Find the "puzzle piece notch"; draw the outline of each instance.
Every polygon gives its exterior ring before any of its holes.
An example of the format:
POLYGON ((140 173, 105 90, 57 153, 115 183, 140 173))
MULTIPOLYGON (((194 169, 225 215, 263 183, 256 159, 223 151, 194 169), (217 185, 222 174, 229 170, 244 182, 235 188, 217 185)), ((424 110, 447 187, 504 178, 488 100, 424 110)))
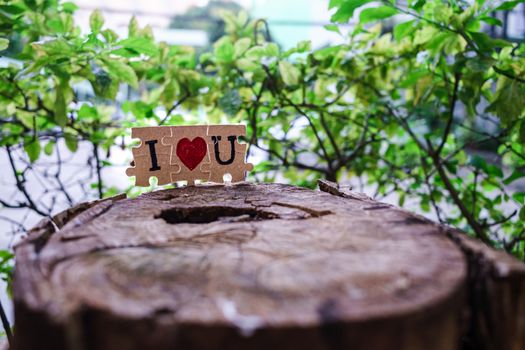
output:
POLYGON ((209 125, 207 140, 211 156, 211 162, 209 168, 210 175, 209 180, 211 182, 224 183, 224 175, 228 173, 231 175, 231 182, 237 182, 244 181, 247 171, 253 170, 253 164, 244 162, 247 148, 247 144, 240 144, 237 137, 246 135, 246 126, 242 125, 209 125))
POLYGON ((170 160, 172 152, 172 146, 167 146, 162 144, 162 139, 167 136, 171 136, 171 127, 141 127, 139 128, 132 128, 132 138, 141 139, 141 144, 137 147, 133 147, 132 150, 134 166, 127 168, 125 173, 129 176, 136 176, 135 185, 144 187, 149 186, 149 181, 150 177, 156 177, 158 181, 158 185, 162 185, 171 183, 171 173, 180 171, 178 165, 171 164, 170 160))
POLYGON ((210 175, 209 171, 203 170, 203 166, 210 163, 210 150, 206 142, 206 152, 195 168, 191 169, 185 164, 189 162, 185 159, 181 159, 178 154, 182 144, 178 144, 184 139, 188 139, 190 146, 195 143, 197 138, 206 139, 208 125, 192 125, 190 126, 173 126, 172 131, 170 136, 166 136, 162 138, 162 144, 171 147, 170 164, 178 166, 179 170, 171 173, 171 182, 183 181, 187 181, 188 185, 194 185, 196 180, 208 181, 210 175))

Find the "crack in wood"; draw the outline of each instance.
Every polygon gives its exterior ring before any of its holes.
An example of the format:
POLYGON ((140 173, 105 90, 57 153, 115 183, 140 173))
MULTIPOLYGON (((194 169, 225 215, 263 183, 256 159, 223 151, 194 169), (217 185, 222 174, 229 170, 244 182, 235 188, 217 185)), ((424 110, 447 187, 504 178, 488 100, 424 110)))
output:
POLYGON ((273 213, 255 208, 248 208, 228 206, 203 206, 199 207, 175 207, 162 210, 160 213, 154 216, 155 219, 161 219, 170 224, 190 223, 195 224, 205 224, 218 221, 220 222, 237 221, 253 221, 270 220, 280 218, 274 213, 273 213))
POLYGON ((273 201, 271 205, 274 205, 291 208, 300 210, 306 213, 311 215, 313 217, 319 217, 327 215, 333 214, 333 212, 329 210, 318 210, 295 204, 280 202, 273 201))
POLYGON ((363 208, 363 210, 368 210, 366 211, 375 210, 389 209, 393 207, 391 205, 383 204, 379 204, 381 205, 376 205, 363 208))

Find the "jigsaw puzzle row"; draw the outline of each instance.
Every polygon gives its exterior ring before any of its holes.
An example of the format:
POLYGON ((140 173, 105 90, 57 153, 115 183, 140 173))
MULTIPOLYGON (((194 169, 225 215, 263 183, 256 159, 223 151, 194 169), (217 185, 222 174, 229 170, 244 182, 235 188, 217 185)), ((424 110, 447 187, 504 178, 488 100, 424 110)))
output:
POLYGON ((253 170, 253 165, 245 162, 247 145, 238 143, 238 136, 246 136, 246 127, 242 125, 197 125, 195 126, 168 126, 132 128, 132 137, 142 140, 140 146, 132 148, 133 160, 132 166, 125 171, 128 176, 135 176, 135 182, 137 186, 149 186, 149 179, 153 176, 157 178, 160 185, 182 181, 187 181, 189 185, 194 185, 196 180, 222 183, 224 174, 230 174, 232 182, 244 181, 247 171, 253 170))

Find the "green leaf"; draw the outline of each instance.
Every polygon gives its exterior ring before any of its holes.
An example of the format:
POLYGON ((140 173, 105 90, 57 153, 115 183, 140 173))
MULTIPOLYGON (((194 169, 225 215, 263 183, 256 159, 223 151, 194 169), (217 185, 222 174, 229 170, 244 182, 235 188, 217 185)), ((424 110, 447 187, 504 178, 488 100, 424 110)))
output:
POLYGON ((414 1, 414 0, 410 3, 410 8, 411 8, 418 11, 424 6, 427 1, 425 0, 420 0, 414 1))
POLYGON ((237 25, 240 27, 244 27, 248 21, 248 14, 246 11, 242 10, 238 12, 237 19, 237 25))
POLYGON ((118 38, 118 36, 113 30, 109 29, 106 29, 101 32, 103 36, 108 43, 114 43, 118 38))
POLYGON ((235 89, 231 89, 226 91, 223 96, 219 99, 218 104, 221 109, 229 116, 234 116, 238 113, 240 109, 242 104, 242 100, 239 94, 239 91, 235 89))
POLYGON ((110 99, 114 99, 118 91, 118 80, 113 78, 109 73, 102 69, 98 69, 95 73, 93 78, 89 79, 94 90, 96 95, 102 97, 110 99))
POLYGON ((302 40, 304 41, 300 41, 296 46, 297 52, 301 53, 304 52, 311 51, 312 49, 312 45, 311 40, 302 40))
POLYGON ((399 207, 403 207, 406 199, 406 195, 403 191, 399 197, 398 201, 398 205, 399 207))
POLYGON ((87 104, 83 104, 80 108, 77 113, 79 120, 86 121, 92 121, 97 119, 98 115, 97 109, 94 107, 87 104))
POLYGON ((241 38, 235 42, 234 49, 235 58, 236 57, 240 57, 247 51, 251 44, 251 39, 249 38, 241 38))
POLYGON ((115 59, 103 59, 104 64, 108 70, 108 71, 113 77, 129 84, 132 88, 137 89, 138 87, 138 79, 136 74, 134 70, 129 66, 125 63, 119 60, 115 59))
POLYGON ((255 61, 251 59, 242 58, 236 61, 236 63, 237 67, 242 70, 247 71, 252 71, 256 70, 259 66, 255 61))
POLYGON ((214 46, 214 52, 216 56, 218 62, 225 63, 229 63, 233 61, 234 57, 235 50, 233 45, 229 37, 223 37, 223 38, 216 42, 214 46))
POLYGON ((24 149, 28 156, 31 163, 34 163, 39 157, 41 152, 41 148, 40 144, 38 140, 31 139, 26 142, 24 142, 24 149))
MULTIPOLYGON (((266 56, 271 57, 277 57, 279 54, 279 48, 277 44, 275 43, 267 43, 265 46, 265 52, 266 56)), ((302 43, 304 42, 299 42, 302 43)))
POLYGON ((488 57, 474 57, 470 59, 469 59, 466 64, 469 69, 471 69, 476 72, 480 72, 484 73, 492 67, 495 63, 495 59, 488 57))
POLYGON ((66 2, 62 3, 62 8, 64 11, 64 12, 72 14, 73 13, 79 8, 77 5, 72 2, 66 2))
POLYGON ((66 146, 70 151, 74 153, 77 151, 78 147, 78 140, 76 136, 72 134, 68 133, 65 133, 64 136, 66 146))
POLYGON ((444 31, 432 36, 434 37, 425 44, 425 48, 429 49, 431 52, 436 53, 440 51, 445 45, 449 40, 453 39, 456 34, 444 31))
POLYGON ((525 177, 525 171, 523 172, 520 171, 516 169, 513 172, 510 176, 505 179, 504 179, 503 183, 506 185, 509 185, 517 179, 525 177))
POLYGON ((162 94, 160 98, 166 107, 171 106, 175 100, 180 88, 178 82, 174 79, 169 79, 165 84, 162 94))
POLYGON ((512 194, 512 197, 516 202, 521 203, 525 203, 525 192, 514 192, 516 193, 512 194))
POLYGON ((525 203, 525 192, 517 192, 512 194, 512 199, 519 203, 525 203))
POLYGON ((311 41, 309 40, 306 40, 298 42, 296 46, 284 52, 283 57, 287 57, 294 53, 303 53, 311 51, 311 41))
POLYGON ((29 129, 33 129, 33 127, 35 119, 35 115, 32 113, 25 111, 21 110, 17 110, 16 112, 16 116, 19 121, 27 128, 29 129))
POLYGON ((286 61, 280 61, 279 64, 279 71, 283 80, 286 85, 294 85, 298 83, 299 81, 300 73, 299 69, 298 69, 290 63, 286 61))
POLYGON ((324 27, 326 30, 340 34, 341 34, 340 31, 339 26, 338 26, 334 24, 328 24, 330 25, 325 25, 324 27))
POLYGON ((100 10, 97 9, 91 13, 90 18, 90 25, 91 31, 95 34, 99 32, 102 27, 104 23, 104 19, 100 11, 100 10))
POLYGON ((60 18, 55 18, 46 22, 46 23, 48 27, 49 28, 56 33, 63 33, 64 31, 64 26, 60 18))
POLYGON ((478 169, 482 170, 486 169, 487 165, 486 160, 479 156, 475 155, 471 158, 470 163, 471 165, 478 169))
POLYGON ((134 37, 136 36, 139 30, 139 27, 138 22, 135 16, 132 16, 128 25, 128 36, 129 38, 134 37))
POLYGON ((323 60, 336 55, 342 48, 339 44, 335 46, 329 46, 325 48, 320 49, 313 52, 314 57, 319 60, 323 60))
POLYGON ((409 72, 399 84, 400 88, 408 88, 416 84, 421 78, 429 75, 430 73, 429 71, 423 68, 418 68, 420 69, 414 69, 409 72))
POLYGON ((4 38, 0 38, 0 51, 2 51, 8 48, 9 44, 9 40, 4 38))
POLYGON ((440 31, 436 28, 432 26, 425 26, 415 32, 415 36, 413 42, 414 45, 424 44, 429 41, 433 39, 440 31))
POLYGON ((486 160, 483 158, 479 156, 476 155, 471 158, 470 163, 472 166, 480 170, 484 171, 484 172, 492 177, 495 177, 502 178, 504 174, 503 173, 500 167, 496 166, 497 165, 488 164, 486 160))
POLYGON ((2 11, 9 14, 18 15, 24 12, 26 10, 20 6, 14 5, 0 5, 0 11, 2 11))
POLYGON ((254 46, 247 50, 245 56, 249 58, 261 58, 265 56, 265 49, 261 46, 254 46))
POLYGON ((498 88, 495 99, 487 110, 494 112, 499 117, 503 124, 508 125, 514 121, 522 114, 525 107, 525 93, 522 84, 515 80, 503 77, 498 82, 498 88))
POLYGON ((525 206, 524 206, 520 209, 519 216, 520 220, 525 221, 525 206))
MULTIPOLYGON (((125 49, 144 54, 150 56, 154 56, 159 52, 155 44, 151 39, 140 37, 132 37, 120 41, 116 44, 125 49)), ((122 53, 117 50, 113 52, 118 54, 122 53)))
POLYGON ((69 86, 69 79, 60 79, 59 83, 56 86, 54 110, 55 112, 55 121, 59 126, 64 127, 68 121, 67 112, 67 98, 66 96, 69 92, 70 87, 69 86))
POLYGON ((337 7, 341 5, 341 3, 345 0, 330 0, 329 5, 329 7, 327 8, 331 9, 335 7, 337 7))
POLYGON ((30 45, 38 51, 43 50, 47 55, 63 56, 67 56, 73 53, 73 50, 71 46, 67 41, 62 38, 58 38, 54 40, 45 41, 43 44, 39 43, 34 43, 30 45))
POLYGON ((523 144, 525 144, 525 120, 522 120, 520 124, 520 127, 518 136, 518 140, 523 144))
POLYGON ((56 143, 52 140, 48 141, 44 147, 44 153, 48 156, 50 156, 53 152, 55 144, 56 143))
POLYGON ((513 45, 509 42, 502 39, 494 39, 485 33, 477 32, 469 32, 469 33, 480 49, 484 51, 489 51, 495 48, 500 48, 509 46, 513 45))
POLYGON ((413 31, 414 24, 416 23, 416 20, 413 20, 401 23, 400 23, 395 26, 393 30, 394 37, 397 42, 402 41, 400 40, 413 31))
POLYGON ((368 23, 373 21, 385 19, 390 17, 398 13, 396 9, 390 6, 380 6, 380 7, 364 9, 360 14, 359 18, 361 23, 368 23))
POLYGON ((424 195, 420 200, 420 207, 423 211, 429 213, 431 209, 430 206, 430 198, 428 195, 424 195))
POLYGON ((497 18, 488 16, 483 16, 478 19, 490 25, 497 26, 502 26, 502 21, 497 18))
POLYGON ((516 1, 506 1, 504 2, 499 6, 494 9, 494 11, 506 11, 514 9, 518 4, 525 2, 522 0, 518 0, 516 1))
POLYGON ((352 18, 353 14, 355 10, 363 5, 372 1, 373 0, 342 0, 332 4, 332 7, 338 7, 337 11, 331 16, 331 21, 337 23, 344 23, 348 22, 350 18, 352 18))

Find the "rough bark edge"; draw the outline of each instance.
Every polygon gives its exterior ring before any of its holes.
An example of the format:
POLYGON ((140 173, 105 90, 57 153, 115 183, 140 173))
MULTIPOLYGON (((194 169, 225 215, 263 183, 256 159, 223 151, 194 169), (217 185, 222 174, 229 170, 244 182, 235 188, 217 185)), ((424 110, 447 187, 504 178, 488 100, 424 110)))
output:
MULTIPOLYGON (((57 232, 64 226, 90 209, 95 209, 100 205, 105 207, 110 206, 115 202, 128 198, 125 193, 115 196, 103 199, 80 203, 53 216, 43 218, 39 223, 28 232, 27 238, 14 247, 15 250, 23 243, 29 242, 37 251, 43 247, 47 242, 50 236, 57 232)), ((23 302, 18 301, 16 297, 14 298, 15 310, 15 327, 18 326, 16 320, 19 317, 33 320, 27 324, 27 328, 26 332, 22 329, 17 328, 15 332, 22 332, 26 334, 31 334, 35 337, 42 340, 43 344, 47 341, 51 349, 65 348, 63 342, 64 340, 60 333, 60 326, 54 323, 43 310, 33 310, 29 311, 29 307, 23 302), (24 315, 30 313, 29 317, 24 315)), ((11 346, 12 349, 24 348, 25 340, 15 336, 14 342, 11 346)), ((4 349, 0 347, 0 350, 4 349)))
POLYGON ((363 193, 357 192, 353 192, 351 186, 342 186, 334 182, 326 180, 320 179, 318 182, 319 189, 324 192, 330 193, 330 194, 346 198, 365 201, 372 201, 376 202, 370 197, 363 193))
POLYGON ((23 240, 14 247, 15 251, 20 244, 29 242, 33 244, 36 250, 41 249, 45 244, 51 235, 57 232, 68 223, 75 218, 89 209, 101 204, 108 204, 109 206, 113 203, 127 198, 126 193, 121 194, 103 199, 80 203, 73 207, 67 209, 53 216, 46 217, 39 221, 27 234, 27 238, 23 240))
MULTIPOLYGON (((525 265, 505 252, 494 249, 458 230, 434 222, 417 214, 411 213, 413 217, 436 226, 459 247, 466 257, 468 272, 468 288, 467 302, 465 308, 465 328, 462 338, 462 349, 505 349, 512 350, 525 349, 525 265)), ((319 180, 318 184, 321 191, 345 198, 369 202, 374 200, 364 194, 353 192, 347 188, 342 188, 336 183, 325 180, 319 180)), ((408 212, 400 208, 396 210, 408 212)))

